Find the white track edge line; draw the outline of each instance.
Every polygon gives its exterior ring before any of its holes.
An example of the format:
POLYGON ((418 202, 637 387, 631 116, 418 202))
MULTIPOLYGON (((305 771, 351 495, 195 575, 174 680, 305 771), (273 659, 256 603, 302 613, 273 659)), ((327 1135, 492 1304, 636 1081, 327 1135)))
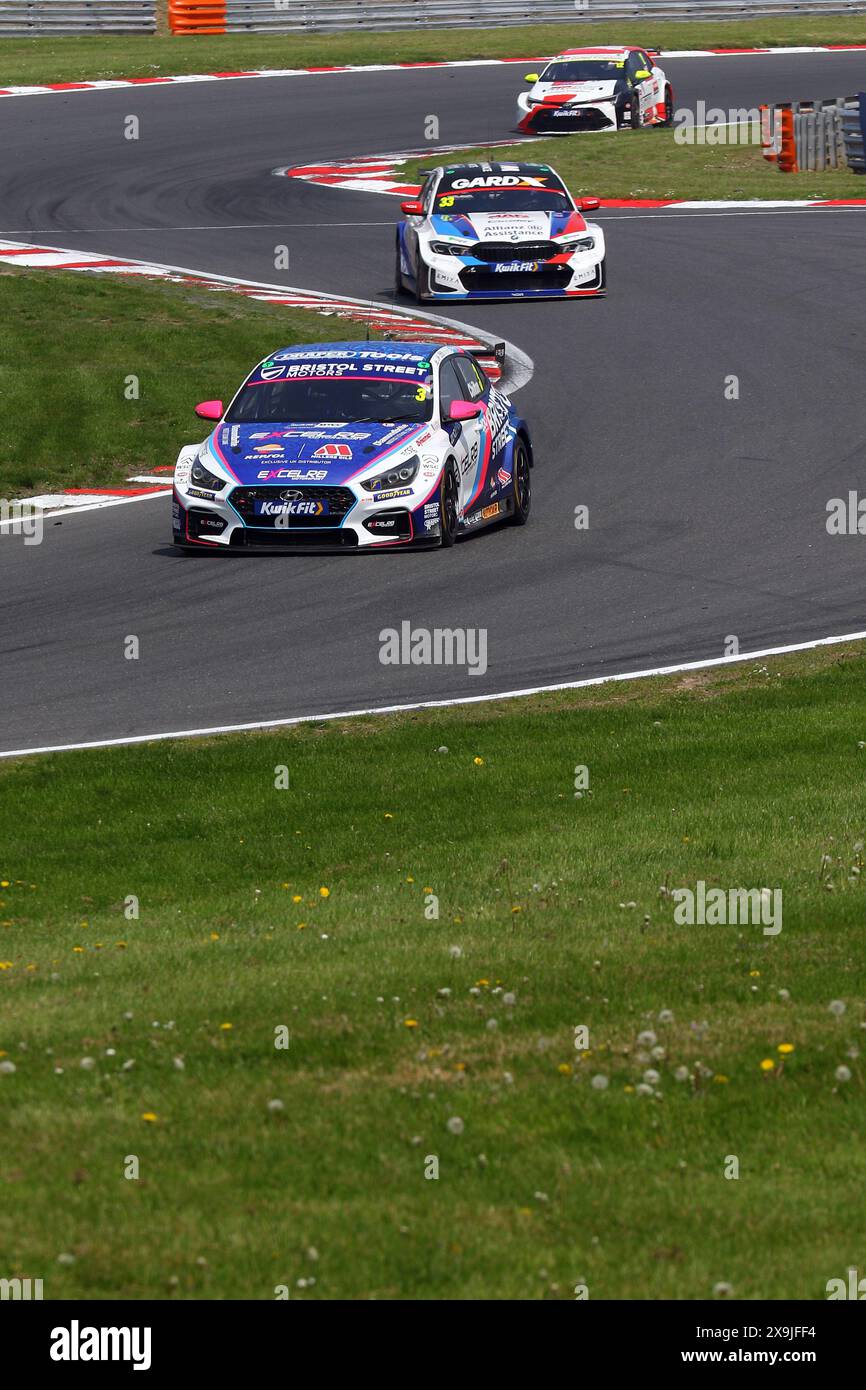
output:
POLYGON ((136 745, 148 743, 290 727, 313 722, 323 722, 477 704, 521 698, 539 694, 592 687, 605 684, 665 676, 684 672, 738 664, 770 657, 866 639, 866 631, 815 639, 807 642, 767 648, 734 656, 706 659, 630 672, 488 694, 366 708, 330 713, 313 714, 205 728, 163 732, 101 740, 0 751, 0 759, 61 752, 136 745))

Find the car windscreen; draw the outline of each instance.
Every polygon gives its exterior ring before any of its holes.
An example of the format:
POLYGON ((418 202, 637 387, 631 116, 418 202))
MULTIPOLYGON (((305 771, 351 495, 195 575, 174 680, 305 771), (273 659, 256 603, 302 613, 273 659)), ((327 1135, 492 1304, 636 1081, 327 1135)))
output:
POLYGON ((358 375, 343 378, 261 381, 249 381, 238 395, 225 419, 232 423, 322 423, 361 420, 384 422, 407 421, 422 423, 432 417, 432 398, 429 381, 415 379, 358 375))
POLYGON ((612 60, 581 60, 551 63, 541 74, 541 82, 565 82, 612 81, 624 75, 624 62, 612 60))
POLYGON ((558 179, 550 175, 457 177, 442 181, 437 190, 434 208, 436 214, 455 212, 516 212, 533 211, 556 212, 571 211, 573 204, 558 179))

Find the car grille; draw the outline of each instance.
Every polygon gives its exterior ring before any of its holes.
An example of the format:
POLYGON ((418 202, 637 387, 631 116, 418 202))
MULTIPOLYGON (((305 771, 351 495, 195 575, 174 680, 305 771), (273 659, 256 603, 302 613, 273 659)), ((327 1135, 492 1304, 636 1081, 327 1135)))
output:
POLYGON ((530 272, 499 273, 479 267, 466 267, 460 274, 461 281, 466 291, 498 291, 504 294, 515 291, 532 289, 536 290, 565 288, 571 280, 572 270, 569 266, 558 265, 546 267, 542 266, 538 271, 530 272))
POLYGON ((533 119, 533 129, 537 132, 575 131, 582 130, 586 131, 607 129, 616 124, 605 112, 593 106, 585 106, 569 109, 558 116, 554 114, 555 108, 537 108, 536 115, 537 119, 533 119))
POLYGON ((487 262, 508 262, 516 260, 526 260, 541 261, 550 259, 563 249, 554 242, 546 241, 510 243, 481 242, 472 248, 471 254, 476 259, 487 262))
POLYGON ((355 502, 355 496, 349 488, 338 486, 294 486, 283 484, 279 486, 235 487, 228 499, 241 516, 245 525, 261 530, 277 530, 284 536, 287 531, 333 529, 338 527, 355 502), (319 516, 297 515, 286 518, 256 514, 255 501, 280 501, 287 490, 298 495, 299 499, 327 502, 327 511, 319 516), (278 518, 282 524, 277 526, 278 518))

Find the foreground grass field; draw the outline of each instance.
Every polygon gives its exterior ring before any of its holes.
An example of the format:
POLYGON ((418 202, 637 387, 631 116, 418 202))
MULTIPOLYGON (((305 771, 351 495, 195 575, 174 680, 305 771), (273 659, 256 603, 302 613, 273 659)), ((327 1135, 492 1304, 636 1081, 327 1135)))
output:
POLYGON ((281 1285, 295 1298, 571 1298, 582 1283, 592 1297, 702 1299, 728 1284, 737 1298, 825 1298, 825 1283, 864 1261, 863 886, 866 654, 832 649, 755 665, 474 708, 305 727, 277 733, 43 757, 0 765, 0 1089, 5 1135, 0 1157, 2 1274, 44 1278, 46 1298, 197 1297, 272 1299, 281 1285), (756 926, 678 926, 665 888, 706 883, 783 889, 783 930, 773 937, 756 926), (589 787, 574 797, 575 766, 588 767, 589 787), (575 1027, 589 1028, 588 1051, 575 1050, 575 1027))
POLYGON ((180 445, 203 437, 208 429, 193 414, 194 405, 201 399, 229 399, 257 360, 279 347, 298 342, 363 337, 363 327, 342 320, 186 286, 54 271, 36 272, 0 271, 0 403, 5 425, 0 437, 0 473, 3 497, 12 498, 60 487, 123 486, 128 476, 175 463, 180 445))
MULTIPOLYGON (((539 139, 495 149, 476 148, 446 155, 445 161, 522 159, 552 164, 574 195, 590 194, 607 199, 815 199, 866 198, 866 179, 846 169, 815 173, 780 174, 775 166, 764 159, 759 146, 746 143, 749 126, 745 124, 738 129, 743 143, 730 145, 680 144, 671 129, 594 133, 539 139)), ((402 164, 401 177, 421 183, 422 171, 438 162, 435 155, 402 164)))
POLYGON ((813 16, 708 23, 602 22, 468 30, 405 30, 386 33, 269 36, 265 34, 170 37, 163 22, 161 36, 98 36, 0 40, 0 86, 260 68, 423 61, 432 59, 550 55, 570 46, 628 42, 671 48, 799 46, 866 43, 866 17, 862 16, 813 16))

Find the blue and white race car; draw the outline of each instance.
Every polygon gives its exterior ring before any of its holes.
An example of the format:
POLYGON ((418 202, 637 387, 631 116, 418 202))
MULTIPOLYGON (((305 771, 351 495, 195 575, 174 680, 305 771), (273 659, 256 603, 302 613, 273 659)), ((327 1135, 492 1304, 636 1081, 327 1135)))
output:
POLYGON ((396 294, 409 289, 419 301, 594 296, 606 292, 605 243, 602 227, 586 222, 582 214, 600 207, 598 198, 573 199, 555 171, 549 165, 505 162, 452 165, 431 170, 417 198, 401 203, 404 219, 397 225, 395 281, 396 294))
POLYGON ((183 549, 254 547, 315 548, 333 550, 402 546, 452 546, 458 536, 502 520, 524 525, 530 513, 532 450, 528 427, 468 351, 433 343, 339 342, 288 347, 259 362, 225 410, 222 401, 205 401, 195 408, 201 418, 219 422, 205 441, 181 449, 174 472, 172 540, 183 549))

